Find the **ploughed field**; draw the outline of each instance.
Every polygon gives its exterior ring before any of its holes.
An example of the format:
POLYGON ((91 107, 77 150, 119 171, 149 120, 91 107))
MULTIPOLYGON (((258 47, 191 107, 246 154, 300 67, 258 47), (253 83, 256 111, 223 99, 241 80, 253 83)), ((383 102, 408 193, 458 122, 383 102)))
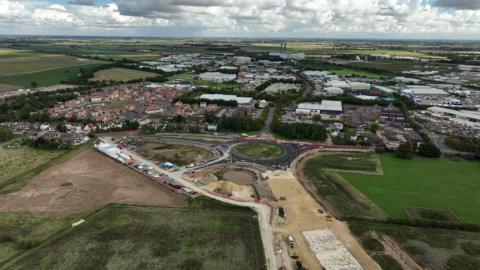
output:
POLYGON ((122 81, 124 82, 133 80, 149 78, 153 77, 158 76, 158 74, 150 72, 141 71, 123 68, 113 68, 109 69, 106 69, 95 72, 94 77, 90 80, 97 81, 122 81))

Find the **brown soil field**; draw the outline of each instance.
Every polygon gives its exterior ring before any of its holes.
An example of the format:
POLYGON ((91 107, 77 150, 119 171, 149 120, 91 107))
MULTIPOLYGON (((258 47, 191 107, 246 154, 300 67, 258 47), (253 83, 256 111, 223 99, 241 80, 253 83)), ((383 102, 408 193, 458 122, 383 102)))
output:
POLYGON ((119 203, 158 206, 181 207, 186 205, 185 197, 163 188, 146 177, 111 159, 93 150, 88 150, 80 153, 64 163, 51 167, 37 176, 19 191, 4 195, 0 195, 0 211, 21 212, 28 212, 42 214, 54 214, 60 216, 67 216, 71 214, 84 212, 98 208, 110 203, 119 203))

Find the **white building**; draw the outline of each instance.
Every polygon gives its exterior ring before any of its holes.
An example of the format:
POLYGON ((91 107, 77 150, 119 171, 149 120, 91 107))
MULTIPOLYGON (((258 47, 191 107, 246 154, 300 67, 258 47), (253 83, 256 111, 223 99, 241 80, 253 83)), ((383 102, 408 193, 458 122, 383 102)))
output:
POLYGON ((298 104, 295 114, 299 117, 311 117, 315 115, 320 115, 322 119, 327 120, 340 120, 343 115, 343 110, 342 101, 321 100, 323 101, 320 103, 302 103, 298 104))
POLYGON ((473 127, 480 128, 480 111, 470 111, 460 110, 460 111, 439 107, 431 107, 426 110, 433 116, 441 118, 448 118, 448 120, 473 127))
POLYGON ((401 83, 405 83, 408 84, 410 83, 417 84, 421 82, 421 80, 413 78, 399 77, 393 77, 394 81, 401 83))
POLYGON ((227 82, 235 80, 237 77, 237 75, 235 74, 226 74, 218 72, 207 72, 199 75, 199 79, 202 80, 214 82, 219 83, 227 82))
POLYGON ((240 97, 233 95, 213 94, 204 94, 200 96, 200 99, 213 100, 233 101, 237 102, 239 106, 250 107, 254 106, 254 102, 253 98, 249 97, 240 97))
POLYGON ((428 86, 422 85, 412 85, 407 87, 402 90, 401 89, 402 93, 411 95, 416 96, 422 96, 426 95, 435 96, 445 96, 450 94, 446 92, 446 91, 428 86))

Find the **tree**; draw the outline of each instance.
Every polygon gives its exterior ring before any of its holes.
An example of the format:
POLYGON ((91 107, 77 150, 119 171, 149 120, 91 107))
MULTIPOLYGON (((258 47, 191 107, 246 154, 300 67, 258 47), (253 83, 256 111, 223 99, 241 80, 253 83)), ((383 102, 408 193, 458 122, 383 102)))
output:
POLYGON ((8 141, 14 137, 14 135, 11 129, 7 127, 1 126, 0 127, 0 142, 8 141))
POLYGON ((372 123, 369 128, 372 133, 376 133, 379 129, 380 128, 379 124, 375 122, 376 123, 372 123))
POLYGON ((313 121, 316 122, 320 122, 321 120, 321 116, 319 115, 314 115, 312 118, 313 121))
POLYGON ((414 156, 414 152, 412 144, 410 142, 406 142, 401 144, 400 145, 397 149, 396 153, 397 157, 407 159, 412 159, 414 156))
POLYGON ((66 125, 63 123, 59 123, 56 125, 56 129, 59 133, 60 132, 66 133, 68 131, 66 125))
POLYGON ((30 86, 33 88, 37 88, 38 86, 38 82, 34 81, 32 81, 31 83, 30 81, 30 86))
POLYGON ((441 152, 439 148, 434 144, 430 142, 422 143, 418 150, 418 153, 420 156, 432 158, 438 158, 441 156, 441 152))

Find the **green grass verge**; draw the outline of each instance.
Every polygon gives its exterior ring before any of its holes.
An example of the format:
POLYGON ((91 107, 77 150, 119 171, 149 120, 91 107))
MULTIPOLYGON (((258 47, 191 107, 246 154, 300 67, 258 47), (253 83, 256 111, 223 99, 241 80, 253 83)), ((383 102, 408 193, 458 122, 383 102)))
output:
POLYGON ((285 154, 285 150, 281 147, 277 145, 267 143, 257 142, 250 142, 248 143, 244 143, 237 146, 233 148, 233 152, 237 155, 243 157, 251 159, 255 159, 266 160, 279 158, 285 154))
POLYGON ((430 159, 417 157, 412 160, 397 159, 393 154, 381 155, 381 161, 384 173, 382 176, 351 173, 341 173, 342 176, 390 215, 397 218, 408 218, 403 207, 414 207, 452 209, 462 222, 475 223, 480 223, 480 209, 478 208, 480 189, 478 178, 480 174, 480 163, 473 161, 454 161, 446 159, 430 159))
POLYGON ((258 229, 257 218, 250 209, 230 209, 226 206, 215 206, 211 209, 207 208, 215 203, 204 203, 201 208, 180 209, 117 205, 110 205, 88 218, 85 223, 71 230, 63 236, 34 250, 9 266, 10 269, 151 269, 266 269, 263 251, 258 229))

